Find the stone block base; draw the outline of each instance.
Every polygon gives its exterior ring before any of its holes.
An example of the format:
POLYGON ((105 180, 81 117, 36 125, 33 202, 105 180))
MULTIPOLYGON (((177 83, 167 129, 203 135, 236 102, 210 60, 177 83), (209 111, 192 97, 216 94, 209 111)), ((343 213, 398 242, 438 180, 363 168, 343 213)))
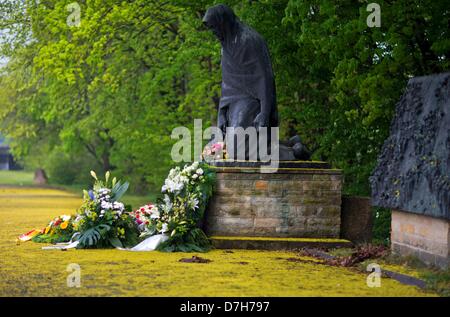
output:
POLYGON ((401 211, 394 210, 392 214, 391 239, 391 244, 393 252, 402 255, 411 255, 415 256, 424 262, 444 268, 448 268, 450 263, 450 221, 401 211))
POLYGON ((216 249, 236 249, 259 250, 299 250, 305 248, 313 249, 318 248, 332 249, 337 248, 348 248, 354 246, 350 241, 342 239, 324 239, 302 238, 293 238, 251 237, 220 237, 214 236, 209 238, 216 249))
POLYGON ((280 168, 274 173, 264 173, 261 168, 241 167, 216 167, 217 181, 214 194, 206 212, 205 229, 208 235, 223 236, 283 237, 336 238, 340 237, 341 198, 342 176, 341 171, 327 168, 317 168, 317 162, 315 168, 308 168, 307 162, 299 162, 302 168, 295 168, 295 162, 290 162, 290 167, 280 168))

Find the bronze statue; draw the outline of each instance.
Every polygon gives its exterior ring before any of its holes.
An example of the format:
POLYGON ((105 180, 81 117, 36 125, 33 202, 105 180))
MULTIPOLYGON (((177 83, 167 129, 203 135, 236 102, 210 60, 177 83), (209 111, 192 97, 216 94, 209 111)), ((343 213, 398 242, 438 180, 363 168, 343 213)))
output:
MULTIPOLYGON (((262 127, 278 127, 279 121, 276 103, 276 96, 275 83, 269 51, 266 43, 262 36, 250 27, 240 21, 230 7, 220 4, 208 9, 203 19, 205 26, 212 31, 221 43, 222 47, 221 65, 222 69, 222 94, 219 104, 217 125, 225 135, 227 127, 242 128, 254 127, 258 129, 262 127)), ((279 160, 309 159, 309 153, 301 143, 299 136, 290 139, 291 145, 280 145, 279 160)))

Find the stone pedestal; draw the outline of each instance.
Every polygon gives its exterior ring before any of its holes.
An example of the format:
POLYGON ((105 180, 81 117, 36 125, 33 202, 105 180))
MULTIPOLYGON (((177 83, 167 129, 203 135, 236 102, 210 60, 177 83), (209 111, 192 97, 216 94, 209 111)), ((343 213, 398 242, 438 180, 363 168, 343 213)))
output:
POLYGON ((450 116, 450 72, 420 77, 411 78, 402 97, 396 106, 395 114, 390 127, 390 135, 380 152, 377 165, 370 178, 372 190, 372 205, 394 210, 392 216, 392 247, 395 252, 402 254, 413 254, 428 263, 445 267, 449 267, 449 256, 450 186, 449 177, 450 155, 449 136, 450 116))
POLYGON ((448 268, 450 263, 450 221, 445 219, 441 219, 433 217, 395 210, 392 213, 391 240, 392 251, 401 255, 411 255, 415 256, 424 262, 444 268, 448 268))
POLYGON ((324 162, 280 162, 280 166, 276 171, 266 167, 257 167, 250 164, 223 164, 215 167, 217 174, 217 182, 213 196, 206 213, 205 229, 208 235, 219 236, 288 237, 327 238, 338 238, 340 237, 342 172, 331 168, 324 162))

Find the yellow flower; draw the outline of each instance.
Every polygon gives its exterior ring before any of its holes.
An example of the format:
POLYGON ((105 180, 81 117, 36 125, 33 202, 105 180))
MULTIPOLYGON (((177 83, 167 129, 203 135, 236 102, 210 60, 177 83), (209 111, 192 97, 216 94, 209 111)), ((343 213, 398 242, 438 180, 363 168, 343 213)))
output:
POLYGON ((66 229, 68 226, 68 221, 64 221, 66 222, 61 223, 60 228, 62 229, 66 229))
POLYGON ((50 232, 51 226, 47 226, 44 231, 44 234, 48 234, 49 230, 50 232))

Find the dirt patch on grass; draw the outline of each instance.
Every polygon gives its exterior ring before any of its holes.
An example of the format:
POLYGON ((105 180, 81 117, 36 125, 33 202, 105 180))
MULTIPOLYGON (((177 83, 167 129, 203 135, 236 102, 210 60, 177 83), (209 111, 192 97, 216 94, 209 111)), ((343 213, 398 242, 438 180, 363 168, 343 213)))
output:
POLYGON ((190 258, 183 258, 179 260, 179 262, 190 263, 210 263, 211 261, 211 260, 203 258, 197 256, 193 256, 190 258))

